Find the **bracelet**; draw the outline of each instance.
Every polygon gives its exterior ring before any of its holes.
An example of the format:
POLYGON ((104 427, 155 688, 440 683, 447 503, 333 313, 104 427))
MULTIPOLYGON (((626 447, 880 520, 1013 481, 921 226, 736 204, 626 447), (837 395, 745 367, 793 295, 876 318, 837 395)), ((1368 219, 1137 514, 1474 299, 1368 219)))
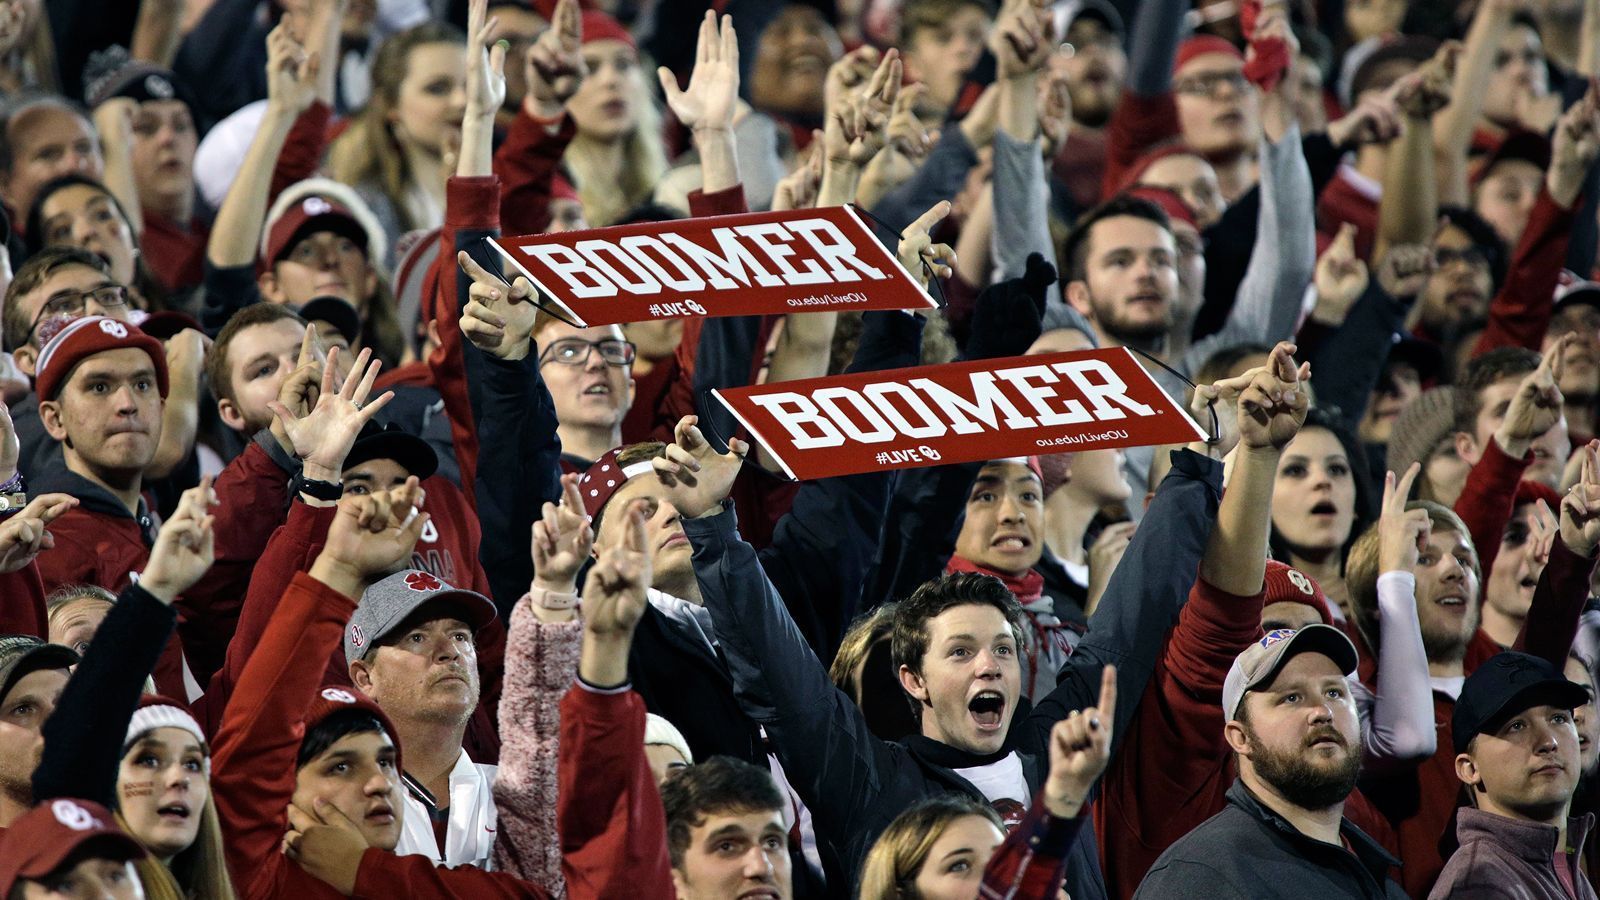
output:
POLYGON ((336 502, 342 498, 343 490, 342 483, 325 481, 305 478, 302 474, 296 474, 290 483, 291 496, 303 493, 315 499, 330 502, 336 502))
POLYGON ((580 599, 576 593, 570 593, 554 592, 547 589, 530 589, 530 599, 541 608, 549 610, 566 610, 574 608, 580 599))
POLYGON ((3 483, 0 483, 0 494, 25 493, 26 489, 24 477, 20 469, 14 476, 3 483))

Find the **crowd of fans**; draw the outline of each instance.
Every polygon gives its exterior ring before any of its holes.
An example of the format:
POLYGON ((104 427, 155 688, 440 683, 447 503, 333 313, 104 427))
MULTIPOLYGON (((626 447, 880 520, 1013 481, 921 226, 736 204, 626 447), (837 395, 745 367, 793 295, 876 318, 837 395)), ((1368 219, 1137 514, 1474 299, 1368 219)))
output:
POLYGON ((0 0, 0 894, 7 898, 925 898, 1594 898, 1600 850, 1589 838, 1600 802, 1600 0, 0 0), (1127 348, 1207 436, 1190 444, 995 458, 795 482, 713 394, 743 385, 1093 348, 1127 348), (485 239, 852 203, 938 308, 710 317, 576 327, 485 239))

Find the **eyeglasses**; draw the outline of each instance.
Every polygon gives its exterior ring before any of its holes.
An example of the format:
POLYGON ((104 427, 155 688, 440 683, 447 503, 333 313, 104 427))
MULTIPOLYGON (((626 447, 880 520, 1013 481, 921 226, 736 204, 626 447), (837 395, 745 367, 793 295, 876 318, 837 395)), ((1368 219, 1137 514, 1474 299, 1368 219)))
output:
POLYGON ((1457 262, 1462 262, 1473 268, 1488 266, 1488 257, 1482 249, 1475 247, 1469 247, 1463 249, 1435 248, 1434 253, 1435 264, 1437 269, 1444 269, 1457 262))
POLYGON ((1226 85, 1235 92, 1241 92, 1248 86, 1248 81, 1242 71, 1224 71, 1186 77, 1173 83, 1173 89, 1178 93, 1189 95, 1213 97, 1217 96, 1221 87, 1226 85))
POLYGON ((110 310, 125 307, 128 299, 127 289, 120 285, 109 284, 83 291, 67 290, 57 292, 47 298, 31 325, 29 332, 30 339, 44 320, 65 316, 75 317, 84 315, 88 301, 92 299, 99 308, 110 310))
POLYGON ((636 360, 636 348, 634 344, 625 340, 609 339, 594 341, 579 338, 568 338, 552 342, 540 356, 540 364, 551 362, 572 366, 582 366, 588 363, 592 351, 597 347, 605 364, 619 367, 630 365, 636 360))

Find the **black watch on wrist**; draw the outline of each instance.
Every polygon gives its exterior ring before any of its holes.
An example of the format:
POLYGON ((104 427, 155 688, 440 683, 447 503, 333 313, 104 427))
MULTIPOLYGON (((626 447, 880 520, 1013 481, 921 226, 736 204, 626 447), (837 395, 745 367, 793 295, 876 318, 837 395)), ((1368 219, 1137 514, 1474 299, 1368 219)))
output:
POLYGON ((291 497, 303 493, 315 499, 330 502, 336 502, 342 498, 343 490, 342 483, 308 479, 301 473, 294 476, 290 483, 291 497))

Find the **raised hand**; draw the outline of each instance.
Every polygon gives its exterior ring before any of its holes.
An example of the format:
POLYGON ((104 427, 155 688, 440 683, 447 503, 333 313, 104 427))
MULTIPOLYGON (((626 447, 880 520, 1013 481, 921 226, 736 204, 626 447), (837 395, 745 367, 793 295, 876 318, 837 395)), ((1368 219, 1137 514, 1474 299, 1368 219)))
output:
POLYGON ((319 53, 308 51, 290 32, 286 22, 281 21, 267 36, 267 82, 269 103, 295 115, 307 109, 317 97, 317 77, 320 66, 319 53))
POLYGON ((1006 0, 989 38, 989 48, 996 58, 998 77, 1008 79, 1030 76, 1040 71, 1054 49, 1053 32, 1053 20, 1032 0, 1006 0))
POLYGON ((779 180, 775 188, 772 206, 773 211, 813 208, 816 204, 822 176, 823 156, 822 150, 823 142, 821 130, 813 131, 813 142, 806 152, 803 162, 787 175, 779 180))
POLYGON ((1419 121, 1429 119, 1436 113, 1450 104, 1456 67, 1461 51, 1460 42, 1450 41, 1440 46, 1432 58, 1422 66, 1397 81, 1386 93, 1391 96, 1397 109, 1410 119, 1419 121))
POLYGON ((628 656, 634 630, 648 603, 646 594, 652 580, 652 562, 647 540, 644 515, 645 501, 636 499, 621 514, 625 517, 622 541, 602 552, 587 576, 582 594, 585 629, 579 667, 580 677, 589 684, 599 687, 613 687, 627 682, 628 656))
POLYGON ((559 593, 575 593, 577 573, 590 556, 594 538, 591 520, 586 513, 578 487, 579 474, 573 473, 561 476, 563 495, 560 504, 545 503, 542 510, 542 518, 534 523, 532 549, 535 571, 534 588, 559 593))
POLYGON ((1576 339, 1576 334, 1566 334, 1556 341, 1543 354, 1539 366, 1522 380, 1510 401, 1504 418, 1494 437, 1506 454, 1520 459, 1527 451, 1531 443, 1559 422, 1563 413, 1563 396, 1558 386, 1563 372, 1563 356, 1569 344, 1576 339))
POLYGON ((402 487, 364 495, 347 493, 340 499, 335 517, 329 528, 323 549, 310 570, 312 576, 349 597, 358 598, 369 580, 400 567, 408 560, 430 514, 419 511, 426 498, 416 476, 410 476, 402 487))
POLYGON ((955 252, 949 245, 932 241, 931 230, 950 213, 951 205, 949 201, 940 201, 920 216, 903 231, 897 247, 897 258, 904 269, 927 290, 929 283, 929 269, 940 278, 949 278, 953 273, 953 265, 957 262, 955 252))
POLYGON ((469 0, 468 23, 466 106, 468 115, 491 115, 501 107, 506 97, 506 83, 504 73, 507 45, 495 40, 499 18, 487 16, 488 0, 469 0))
POLYGON ((1114 523, 1105 527, 1087 551, 1088 577, 1086 609, 1093 610, 1104 593, 1110 578, 1126 552, 1136 529, 1136 523, 1130 521, 1114 523))
POLYGON ((1421 553, 1425 551, 1431 528, 1431 521, 1426 509, 1406 509, 1412 486, 1421 468, 1420 463, 1414 463, 1398 479, 1393 471, 1387 473, 1378 525, 1379 533, 1379 573, 1392 571, 1413 572, 1421 553))
POLYGON ((1546 185, 1553 199, 1562 207, 1571 207, 1575 202, 1590 168, 1600 153, 1600 79, 1591 78, 1588 89, 1582 99, 1561 115, 1555 129, 1552 146, 1552 162, 1547 174, 1546 185))
POLYGON ((333 387, 339 347, 330 349, 316 404, 308 415, 300 416, 281 402, 274 401, 268 405, 281 422, 297 456, 302 460, 304 476, 309 479, 335 482, 340 479, 344 460, 364 425, 394 397, 391 390, 368 402, 368 398, 382 364, 371 358, 371 348, 361 350, 350 376, 338 390, 333 387))
POLYGON ((1302 363, 1297 370, 1293 356, 1295 345, 1281 341, 1272 351, 1268 365, 1254 374, 1250 384, 1239 396, 1237 417, 1241 447, 1250 450, 1281 450, 1298 432, 1305 419, 1309 406, 1307 395, 1300 383, 1310 378, 1309 363, 1302 363))
POLYGON ((1097 706, 1075 711, 1052 727, 1049 746, 1050 770, 1042 791, 1043 801, 1051 816, 1070 818, 1079 814, 1094 784, 1108 765, 1117 704, 1116 667, 1109 664, 1103 667, 1101 689, 1097 706))
POLYGON ((560 116, 566 103, 577 91, 589 72, 581 52, 582 36, 581 17, 578 0, 560 0, 556 6, 551 26, 528 48, 524 58, 524 75, 528 90, 524 102, 524 111, 533 118, 550 119, 560 116))
MULTIPOLYGON (((1535 502, 1529 528, 1528 542, 1531 574, 1535 581, 1539 579, 1548 561, 1554 542, 1560 535, 1560 520, 1556 514, 1552 512, 1545 501, 1541 499, 1535 502)), ((1580 453, 1574 455, 1581 457, 1585 454, 1580 453)))
MULTIPOLYGON (((327 361, 325 351, 314 327, 307 327, 303 336, 295 368, 280 386, 278 401, 297 416, 307 416, 317 403, 327 361)), ((294 446, 284 428, 282 421, 274 417, 270 427, 271 432, 285 453, 295 455, 294 446)))
POLYGON ((360 830, 345 814, 332 804, 319 798, 313 798, 313 810, 309 812, 291 803, 287 810, 289 827, 282 842, 283 854, 305 871, 347 897, 354 894, 362 856, 370 846, 360 830))
POLYGON ((1384 292, 1397 299, 1414 298, 1421 293, 1435 268, 1434 254, 1430 247, 1422 244, 1398 244, 1390 247, 1378 264, 1376 275, 1379 286, 1384 292))
POLYGON ((1037 109, 1039 131, 1045 142, 1045 156, 1053 159, 1055 152, 1065 144, 1070 135, 1073 122, 1069 79, 1063 74, 1046 69, 1041 75, 1038 86, 1037 109))
POLYGON ((1584 456, 1580 480, 1564 496, 1561 502, 1560 521, 1560 536, 1569 550, 1583 557, 1591 556, 1600 542, 1600 440, 1593 440, 1580 449, 1584 456))
POLYGON ((146 566, 139 580, 139 585, 162 602, 170 605, 176 597, 194 585, 210 568, 214 560, 214 517, 208 511, 219 502, 212 485, 212 476, 202 476, 198 485, 184 492, 174 513, 161 527, 146 566))
POLYGON ((677 425, 674 434, 675 442, 666 446, 666 458, 657 458, 652 461, 653 470, 667 490, 667 499, 684 518, 695 518, 716 510, 722 500, 727 497, 749 451, 749 445, 736 437, 728 440, 729 452, 717 454, 697 427, 698 416, 684 416, 677 425))
POLYGON ((862 167, 883 148, 885 126, 899 92, 902 76, 902 67, 897 49, 886 51, 863 92, 847 97, 836 107, 830 107, 824 134, 825 149, 831 162, 862 167))
POLYGON ((892 151, 912 163, 921 162, 933 148, 933 137, 916 113, 917 102, 926 92, 925 85, 917 84, 902 89, 895 99, 887 126, 887 141, 886 152, 892 151))
POLYGON ((462 315, 459 329, 475 346, 499 358, 513 361, 524 359, 531 351, 531 335, 539 309, 531 300, 535 295, 535 289, 526 277, 517 276, 509 287, 500 278, 482 267, 464 251, 458 251, 458 265, 473 280, 469 290, 470 300, 462 315))
POLYGON ((881 57, 879 51, 870 45, 864 45, 843 56, 830 67, 825 79, 825 109, 832 110, 846 103, 851 96, 869 80, 880 63, 881 57))
POLYGON ((686 90, 680 90, 675 76, 665 66, 658 68, 658 77, 666 100, 673 113, 684 126, 694 131, 725 131, 731 128, 740 84, 738 47, 731 17, 723 15, 719 29, 716 13, 708 9, 701 24, 697 46, 696 61, 686 90))
POLYGON ((78 499, 65 494, 52 493, 34 497, 23 509, 0 520, 0 573, 11 573, 23 569, 37 557, 38 553, 54 547, 54 539, 46 527, 54 520, 78 504, 78 499))
POLYGON ((1387 93, 1380 95, 1372 95, 1358 102, 1355 107, 1340 118, 1329 123, 1327 127, 1328 139, 1337 148, 1351 149, 1366 145, 1387 143, 1398 137, 1401 130, 1398 112, 1393 96, 1387 93))
POLYGON ((1318 299, 1311 316, 1319 322, 1337 327, 1343 323, 1349 312, 1365 291, 1370 280, 1366 264, 1355 254, 1354 243, 1356 228, 1352 223, 1343 223, 1334 241, 1317 261, 1314 280, 1318 299))

